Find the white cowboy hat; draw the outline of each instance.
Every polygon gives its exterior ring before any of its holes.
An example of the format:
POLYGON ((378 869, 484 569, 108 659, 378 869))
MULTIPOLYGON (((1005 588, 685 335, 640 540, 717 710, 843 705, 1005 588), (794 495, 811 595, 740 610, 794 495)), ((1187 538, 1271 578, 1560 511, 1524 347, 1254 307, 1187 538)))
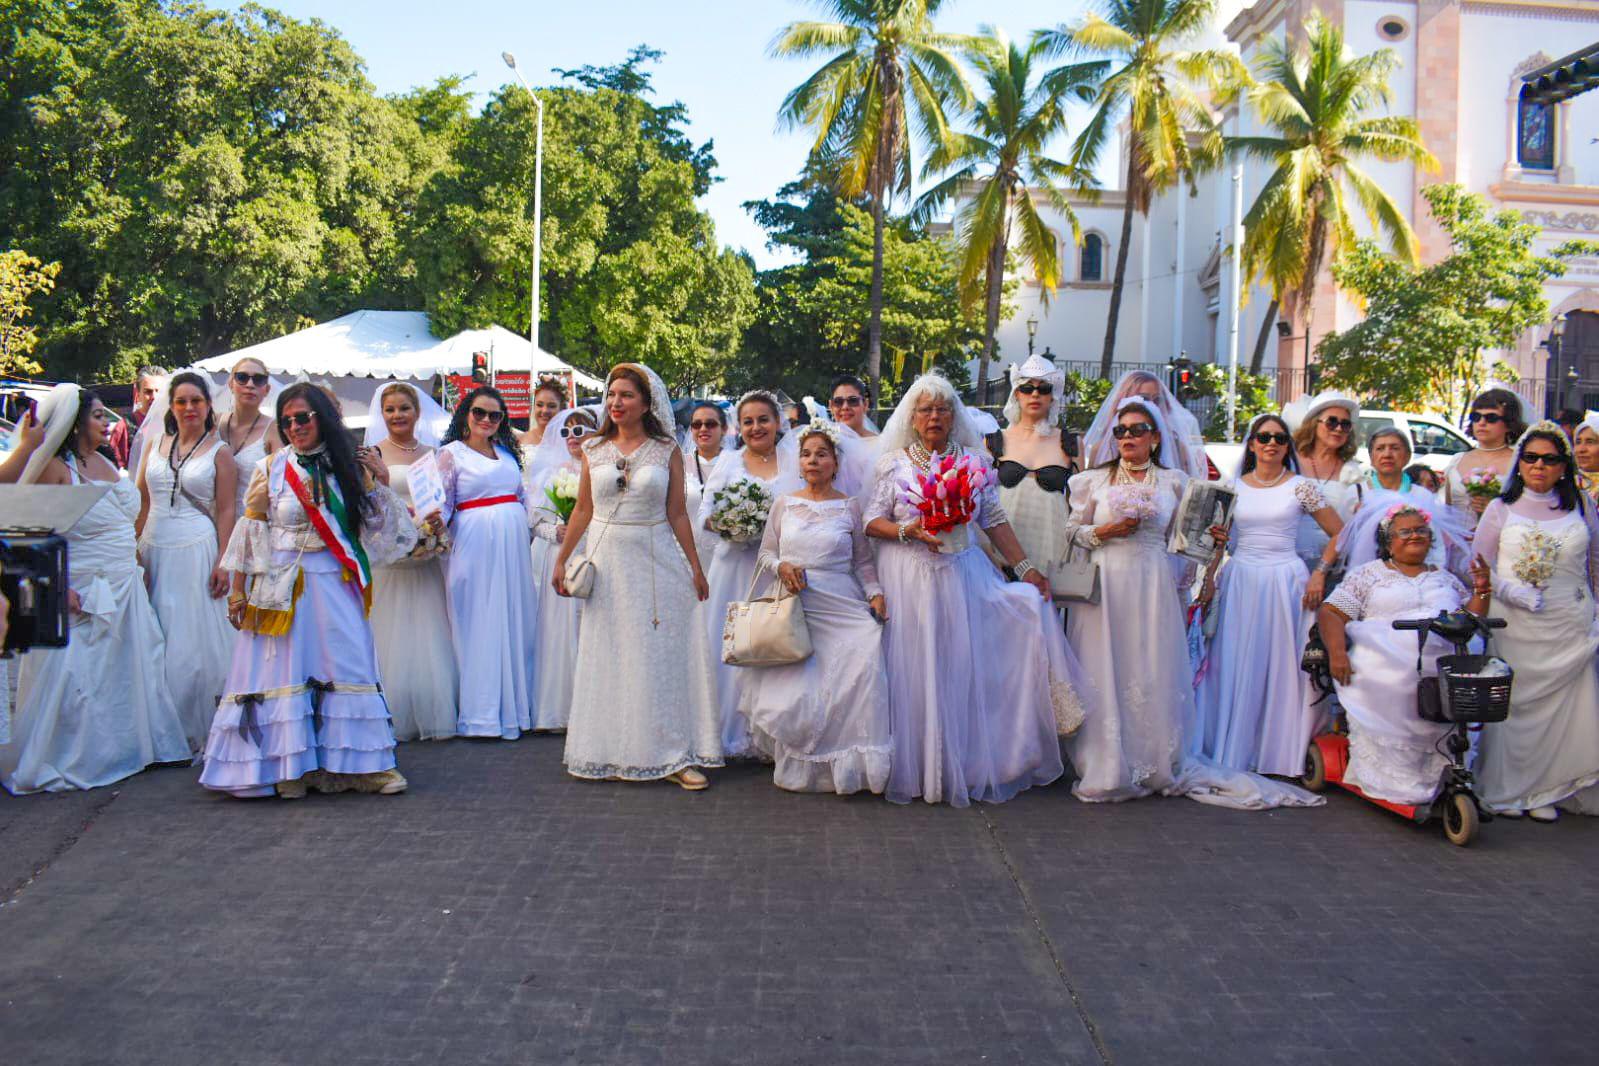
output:
POLYGON ((1360 404, 1354 398, 1345 393, 1335 390, 1326 390, 1313 397, 1302 397, 1290 403, 1283 408, 1282 417, 1289 426, 1290 432, 1297 432, 1305 422, 1314 420, 1323 411, 1332 407, 1342 407, 1349 411, 1351 420, 1357 420, 1361 411, 1360 404))

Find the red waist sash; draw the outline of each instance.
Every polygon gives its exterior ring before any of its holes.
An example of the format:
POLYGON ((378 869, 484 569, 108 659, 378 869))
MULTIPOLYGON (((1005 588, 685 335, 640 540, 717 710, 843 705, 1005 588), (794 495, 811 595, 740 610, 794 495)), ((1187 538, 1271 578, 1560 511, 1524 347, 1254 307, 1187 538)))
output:
POLYGON ((462 502, 457 505, 456 511, 464 511, 470 509, 505 504, 518 503, 518 498, 514 495, 502 495, 491 497, 479 498, 462 502))

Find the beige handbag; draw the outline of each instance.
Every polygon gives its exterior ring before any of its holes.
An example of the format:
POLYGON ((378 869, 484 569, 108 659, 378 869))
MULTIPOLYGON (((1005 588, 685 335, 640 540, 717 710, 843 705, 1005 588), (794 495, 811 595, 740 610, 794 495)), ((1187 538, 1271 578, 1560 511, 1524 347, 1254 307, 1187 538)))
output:
POLYGON ((747 600, 729 602, 724 624, 722 644, 722 661, 729 665, 757 667, 785 665, 801 662, 810 657, 813 650, 800 598, 776 582, 776 595, 757 599, 754 595, 763 568, 758 566, 752 578, 747 600))
POLYGON ((569 558, 563 571, 563 582, 568 596, 579 599, 588 599, 592 594, 596 577, 596 567, 592 559, 604 537, 621 504, 620 499, 592 547, 587 548, 582 554, 575 554, 569 558))

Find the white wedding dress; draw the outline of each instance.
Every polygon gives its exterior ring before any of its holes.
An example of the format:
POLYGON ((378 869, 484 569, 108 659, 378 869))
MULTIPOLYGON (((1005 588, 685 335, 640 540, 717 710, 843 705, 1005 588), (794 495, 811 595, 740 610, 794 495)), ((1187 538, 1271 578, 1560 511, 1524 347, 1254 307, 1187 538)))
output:
MULTIPOLYGON (((535 645, 535 712, 533 728, 539 731, 561 731, 567 727, 576 672, 576 656, 582 616, 583 600, 559 596, 551 586, 554 564, 561 548, 555 534, 562 524, 558 513, 551 508, 544 491, 555 477, 564 472, 575 472, 579 466, 574 460, 540 473, 530 485, 532 498, 538 506, 533 532, 532 565, 533 580, 538 591, 535 645)), ((579 544, 573 550, 580 552, 584 546, 579 544)))
POLYGON ((181 489, 176 486, 169 452, 158 446, 150 451, 144 474, 150 497, 150 509, 140 542, 140 556, 149 577, 150 597, 167 642, 166 679, 193 751, 203 750, 230 665, 236 633, 227 619, 226 597, 211 597, 207 583, 220 555, 216 527, 211 515, 215 511, 216 456, 223 444, 219 441, 181 462, 181 489))
POLYGON ((690 568, 665 517, 673 444, 650 438, 627 457, 625 488, 619 487, 621 453, 612 439, 585 441, 594 511, 585 539, 596 570, 592 595, 584 602, 564 760, 569 774, 592 779, 655 780, 689 767, 717 767, 723 763, 709 643, 695 616, 696 600, 690 568))

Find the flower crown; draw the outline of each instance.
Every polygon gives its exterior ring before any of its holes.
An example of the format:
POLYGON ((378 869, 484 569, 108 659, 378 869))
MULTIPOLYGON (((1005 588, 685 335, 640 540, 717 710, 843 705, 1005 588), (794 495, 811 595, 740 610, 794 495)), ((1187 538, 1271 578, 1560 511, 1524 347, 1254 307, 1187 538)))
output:
POLYGON ((1388 508, 1378 525, 1380 530, 1386 537, 1393 521, 1402 515, 1415 515, 1420 517, 1425 525, 1430 528, 1432 524, 1432 517, 1431 513, 1410 503, 1397 503, 1388 508))
POLYGON ((1545 419, 1534 423, 1528 427, 1517 441, 1516 452, 1519 460, 1526 443, 1536 433, 1544 434, 1554 438, 1567 459, 1573 458, 1574 454, 1572 446, 1563 429, 1555 422, 1545 419))
POLYGON ((796 433, 796 441, 799 446, 803 446, 806 438, 815 435, 822 435, 828 439, 836 452, 842 444, 843 436, 837 425, 831 421, 823 420, 815 420, 797 428, 796 433))

